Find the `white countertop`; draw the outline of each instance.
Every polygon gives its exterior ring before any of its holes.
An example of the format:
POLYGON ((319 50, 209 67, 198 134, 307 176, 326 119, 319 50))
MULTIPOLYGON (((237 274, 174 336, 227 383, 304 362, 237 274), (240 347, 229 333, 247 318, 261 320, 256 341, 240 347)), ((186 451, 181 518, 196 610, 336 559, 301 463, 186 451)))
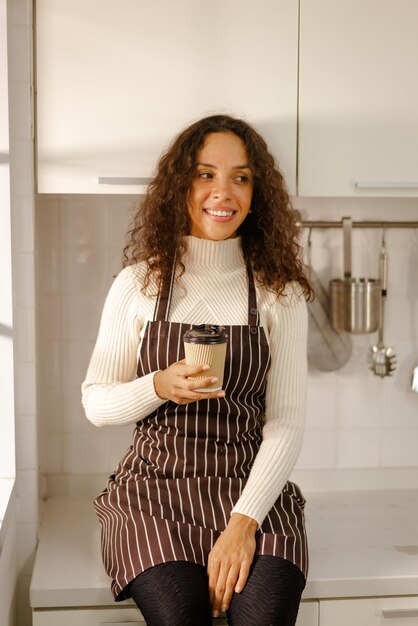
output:
MULTIPOLYGON (((310 554, 310 571, 303 599, 379 596, 418 595, 418 489, 401 489, 397 490, 316 492, 307 494, 306 516, 310 554)), ((42 503, 39 543, 32 577, 30 594, 32 607, 106 606, 114 603, 109 586, 109 580, 103 570, 100 552, 100 529, 89 497, 60 498, 56 497, 42 503)))

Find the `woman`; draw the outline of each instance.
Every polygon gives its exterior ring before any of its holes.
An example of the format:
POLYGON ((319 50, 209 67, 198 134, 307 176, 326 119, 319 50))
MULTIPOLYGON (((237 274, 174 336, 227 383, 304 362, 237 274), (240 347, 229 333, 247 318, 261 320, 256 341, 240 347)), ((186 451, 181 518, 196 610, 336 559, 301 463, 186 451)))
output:
POLYGON ((102 553, 116 601, 132 596, 150 625, 211 625, 211 616, 226 610, 229 625, 294 625, 307 571, 307 549, 303 512, 304 500, 297 486, 288 480, 301 448, 306 397, 306 345, 307 321, 305 297, 310 297, 310 287, 304 273, 294 220, 284 182, 262 137, 244 121, 221 114, 197 121, 178 136, 162 159, 139 209, 125 251, 125 268, 116 278, 105 303, 99 334, 83 387, 83 402, 88 418, 96 425, 136 423, 133 441, 95 505, 102 527, 102 553), (191 376, 204 374, 209 364, 185 365, 182 335, 195 324, 223 324, 229 336, 223 391, 196 391, 217 381, 210 377, 194 381, 191 376))

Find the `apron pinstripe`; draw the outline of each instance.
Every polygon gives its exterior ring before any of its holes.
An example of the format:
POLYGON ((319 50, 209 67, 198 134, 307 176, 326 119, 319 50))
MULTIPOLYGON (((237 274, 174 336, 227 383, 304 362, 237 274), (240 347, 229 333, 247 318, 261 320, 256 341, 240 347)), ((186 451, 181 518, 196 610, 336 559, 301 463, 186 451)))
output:
MULTIPOLYGON (((182 406, 168 401, 136 425, 132 444, 108 481, 106 489, 94 502, 102 530, 102 555, 106 570, 112 581, 112 591, 117 601, 129 597, 127 584, 148 567, 168 561, 183 560, 206 565, 208 554, 220 533, 226 526, 232 509, 244 487, 262 438, 266 377, 270 362, 269 345, 259 319, 253 275, 249 268, 248 326, 225 326, 229 336, 224 379, 225 398, 204 400, 182 406)), ((256 553, 280 556, 293 562, 306 576, 308 564, 307 545, 303 511, 304 499, 296 484, 288 482, 256 535, 256 553)), ((184 357, 182 336, 192 325, 168 322, 173 283, 173 277, 170 284, 164 287, 156 302, 153 321, 148 322, 140 349, 137 377, 166 367, 184 357)))

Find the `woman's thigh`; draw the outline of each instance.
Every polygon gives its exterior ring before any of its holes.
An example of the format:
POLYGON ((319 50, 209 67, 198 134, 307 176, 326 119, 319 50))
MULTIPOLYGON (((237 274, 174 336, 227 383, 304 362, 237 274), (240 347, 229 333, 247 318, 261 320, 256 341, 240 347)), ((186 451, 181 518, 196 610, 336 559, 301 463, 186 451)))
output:
POLYGON ((232 626, 295 626, 301 595, 306 582, 302 573, 293 563, 279 557, 269 556, 256 556, 251 567, 250 573, 243 591, 239 594, 234 593, 228 613, 228 623, 232 626))
POLYGON ((130 584, 129 591, 144 617, 148 626, 211 626, 212 622, 206 570, 203 566, 183 561, 178 561, 160 564, 146 570, 134 579, 130 584))

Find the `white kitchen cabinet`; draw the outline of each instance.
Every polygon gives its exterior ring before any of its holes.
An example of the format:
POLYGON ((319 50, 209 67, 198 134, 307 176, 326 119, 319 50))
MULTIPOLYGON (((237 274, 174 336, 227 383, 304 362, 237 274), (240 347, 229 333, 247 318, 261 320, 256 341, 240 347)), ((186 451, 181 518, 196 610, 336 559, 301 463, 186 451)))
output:
POLYGON ((36 0, 36 84, 38 193, 137 193, 142 187, 120 184, 98 184, 99 178, 113 178, 118 183, 128 178, 148 179, 152 174, 157 159, 176 133, 192 121, 208 114, 225 112, 244 117, 254 124, 266 138, 278 159, 291 193, 295 193, 296 173, 298 27, 298 0, 213 0, 209 4, 201 0, 154 0, 150 3, 130 0, 36 0))
MULTIPOLYGON (((137 609, 123 607, 119 608, 115 607, 99 608, 74 608, 50 610, 50 609, 33 611, 33 626, 73 626, 77 623, 77 626, 147 626, 145 622, 137 609)), ((296 626, 318 626, 318 602, 303 602, 300 608, 296 626)), ((223 626, 227 624, 226 617, 221 617, 213 621, 214 626, 223 626)))
POLYGON ((320 626, 417 626, 418 622, 418 596, 416 597, 387 597, 360 599, 329 600, 320 602, 320 626))
POLYGON ((78 608, 74 607, 70 609, 37 610, 33 611, 32 626, 133 626, 145 626, 145 622, 137 609, 117 606, 104 608, 78 608))
MULTIPOLYGON (((104 608, 78 608, 74 607, 65 609, 41 609, 33 611, 33 626, 73 626, 77 623, 77 626, 146 626, 146 623, 137 609, 133 608, 112 606, 104 608)), ((299 612, 296 626, 318 626, 318 602, 302 602, 299 612)), ((223 626, 227 624, 226 617, 221 617, 213 621, 213 626, 223 626)))
POLYGON ((308 601, 306 602, 302 602, 300 606, 297 619, 296 626, 319 626, 319 603, 316 601, 308 601))
MULTIPOLYGON (((140 626, 146 626, 146 622, 137 608, 119 607, 115 606, 101 607, 80 608, 74 607, 69 608, 37 610, 33 612, 32 626, 140 626)), ((226 626, 227 622, 225 617, 221 617, 213 621, 213 626, 226 626)), ((305 626, 311 625, 307 621, 305 626)))
POLYGON ((418 53, 418 3, 414 0, 367 0, 301 0, 300 28, 299 119, 299 151, 298 194, 304 196, 418 196, 418 84, 416 77, 418 53))

